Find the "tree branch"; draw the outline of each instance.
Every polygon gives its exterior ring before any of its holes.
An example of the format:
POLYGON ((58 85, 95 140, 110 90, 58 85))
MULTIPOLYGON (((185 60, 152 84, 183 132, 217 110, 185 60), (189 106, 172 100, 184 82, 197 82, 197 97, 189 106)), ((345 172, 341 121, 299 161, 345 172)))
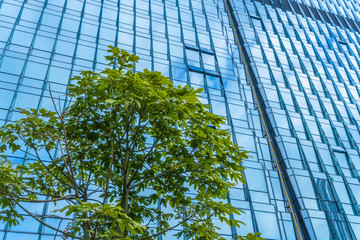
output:
POLYGON ((129 187, 129 190, 131 190, 151 180, 159 178, 166 175, 167 174, 175 170, 170 170, 168 171, 162 172, 162 173, 157 175, 143 180, 129 187))
MULTIPOLYGON (((65 165, 69 173, 72 180, 77 198, 81 199, 80 198, 78 190, 78 187, 75 180, 73 171, 72 166, 72 162, 68 144, 66 133, 65 124, 64 118, 59 109, 59 112, 56 108, 56 104, 53 97, 50 86, 50 83, 49 86, 49 90, 50 96, 52 100, 54 107, 62 123, 62 127, 63 131, 64 139, 66 145, 66 149, 68 154, 70 167, 70 172, 62 149, 60 137, 58 140, 60 145, 60 148, 65 165)), ((59 106, 60 104, 60 97, 59 99, 59 106)))
POLYGON ((46 224, 46 223, 39 219, 30 212, 27 210, 20 204, 14 199, 12 198, 16 205, 17 205, 29 215, 37 221, 43 225, 50 228, 51 229, 61 233, 64 235, 77 239, 81 239, 83 238, 79 237, 72 235, 68 233, 55 228, 50 225, 46 224))
MULTIPOLYGON (((77 187, 76 181, 74 177, 74 175, 72 171, 73 170, 70 170, 66 161, 64 153, 62 149, 61 140, 59 139, 58 141, 60 145, 60 149, 63 160, 64 163, 66 168, 69 173, 71 180, 73 184, 74 188, 77 198, 81 199, 80 198, 77 187)), ((70 159, 69 159, 70 161, 72 160, 70 159)))

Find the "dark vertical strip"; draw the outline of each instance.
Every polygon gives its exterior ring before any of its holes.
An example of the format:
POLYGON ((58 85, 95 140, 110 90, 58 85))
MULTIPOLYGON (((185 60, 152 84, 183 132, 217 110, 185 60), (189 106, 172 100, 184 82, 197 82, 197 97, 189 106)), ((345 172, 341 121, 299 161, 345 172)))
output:
POLYGON ((301 9, 300 8, 297 2, 293 1, 289 2, 291 3, 294 10, 297 14, 301 14, 302 15, 301 9))
POLYGON ((346 19, 351 27, 354 31, 358 31, 359 32, 360 31, 359 28, 358 28, 353 20, 349 18, 346 18, 346 19))
POLYGON ((272 5, 272 4, 271 0, 264 0, 264 3, 268 5, 272 5))
POLYGON ((279 0, 273 0, 273 5, 277 8, 282 8, 282 6, 279 0))
POLYGON ((312 16, 308 8, 305 4, 299 3, 299 4, 303 11, 305 15, 306 16, 311 18, 312 16))
POLYGON ((94 72, 96 71, 96 67, 99 45, 101 29, 101 25, 103 17, 104 0, 101 0, 100 13, 99 12, 98 23, 98 29, 96 37, 95 46, 95 51, 92 66, 92 68, 94 72))
POLYGON ((309 6, 309 8, 313 14, 316 19, 320 21, 322 20, 321 17, 318 12, 316 8, 309 6))
POLYGON ((355 22, 358 29, 360 29, 360 22, 357 20, 353 21, 355 22))
POLYGON ((330 12, 328 12, 329 15, 335 25, 340 26, 341 26, 339 22, 336 17, 336 15, 330 12))
POLYGON ((340 21, 345 28, 350 29, 350 28, 346 22, 345 18, 342 16, 338 15, 338 17, 340 21))
POLYGON ((327 13, 323 10, 320 9, 318 10, 321 15, 325 21, 326 22, 329 24, 331 24, 331 22, 329 18, 327 13))
POLYGON ((292 11, 291 7, 288 0, 282 0, 282 5, 284 10, 287 11, 292 11))

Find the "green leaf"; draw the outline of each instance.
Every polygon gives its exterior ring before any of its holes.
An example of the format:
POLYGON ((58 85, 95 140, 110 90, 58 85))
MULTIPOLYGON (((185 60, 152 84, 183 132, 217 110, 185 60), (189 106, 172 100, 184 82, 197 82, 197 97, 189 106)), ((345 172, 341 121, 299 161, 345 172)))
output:
POLYGON ((105 102, 111 104, 113 104, 117 102, 117 100, 111 99, 106 99, 105 102))

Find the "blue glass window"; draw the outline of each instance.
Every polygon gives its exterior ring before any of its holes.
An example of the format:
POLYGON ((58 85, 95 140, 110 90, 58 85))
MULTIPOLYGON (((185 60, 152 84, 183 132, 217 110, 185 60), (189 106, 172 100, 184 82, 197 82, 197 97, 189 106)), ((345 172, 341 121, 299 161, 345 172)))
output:
POLYGON ((64 84, 67 84, 69 80, 70 75, 70 71, 71 70, 62 68, 56 67, 51 67, 50 70, 49 76, 49 80, 52 82, 64 84))
POLYGON ((254 137, 252 135, 248 135, 237 133, 236 134, 236 138, 239 146, 243 147, 243 148, 248 150, 246 151, 251 151, 255 152, 256 150, 255 146, 254 137))
POLYGON ((63 18, 62 25, 62 29, 74 32, 77 32, 79 27, 79 21, 76 21, 72 19, 67 18, 63 18))
MULTIPOLYGON (((7 235, 7 239, 22 239, 33 240, 37 240, 39 239, 39 235, 35 234, 18 233, 14 232, 9 232, 7 235)), ((32 226, 30 225, 28 224, 28 226, 32 226)))
POLYGON ((150 50, 150 39, 144 37, 138 36, 136 36, 136 47, 138 48, 147 49, 145 50, 150 50))
POLYGON ((212 100, 211 102, 211 106, 213 113, 226 117, 227 116, 226 113, 226 107, 224 102, 216 101, 212 100))
POLYGON ((26 93, 19 92, 16 97, 15 108, 37 108, 38 102, 39 102, 40 96, 26 93))
POLYGON ((319 219, 315 218, 311 220, 314 228, 317 239, 330 239, 330 234, 328 225, 325 219, 319 219))
POLYGON ((221 89, 220 88, 220 79, 217 77, 206 75, 207 84, 209 88, 221 89))
POLYGON ((13 98, 14 92, 9 90, 1 89, 0 87, 0 108, 4 108, 8 109, 9 108, 13 98))
POLYGON ((49 26, 56 27, 59 25, 60 21, 60 17, 56 15, 48 13, 44 13, 43 16, 42 20, 42 24, 45 25, 49 26))
POLYGON ((38 63, 32 62, 28 62, 26 67, 25 76, 33 78, 41 79, 41 80, 45 79, 46 74, 48 69, 48 65, 46 65, 38 63))
POLYGON ((28 8, 24 8, 21 16, 21 19, 24 20, 32 22, 36 22, 38 21, 40 16, 40 12, 38 11, 33 10, 28 8))
POLYGON ((133 38, 134 40, 134 35, 132 35, 132 34, 119 31, 118 34, 118 36, 119 40, 118 40, 120 44, 119 46, 122 46, 124 44, 129 45, 133 45, 134 41, 133 38))
POLYGON ((268 239, 280 239, 280 235, 279 228, 277 221, 276 216, 274 213, 260 212, 255 212, 256 220, 259 228, 259 232, 263 233, 262 234, 261 237, 268 239))
POLYGON ((5 56, 3 59, 3 61, 0 68, 0 71, 9 73, 17 75, 21 75, 20 74, 22 71, 25 61, 21 59, 18 59, 10 57, 5 56))
POLYGON ((239 216, 240 215, 236 215, 233 217, 237 220, 239 220, 246 223, 246 225, 241 225, 240 228, 236 228, 237 234, 240 235, 246 235, 250 232, 254 232, 253 227, 251 213, 249 210, 244 210, 245 213, 243 213, 239 216))
POLYGON ((87 35, 91 36, 95 36, 97 35, 98 27, 96 24, 89 23, 83 22, 81 26, 81 33, 87 35))
MULTIPOLYGON (((156 32, 159 32, 164 34, 165 32, 165 24, 161 22, 154 20, 152 20, 152 30, 156 32)), ((173 28, 172 26, 168 25, 168 28, 171 28, 169 27, 173 28)))
POLYGON ((93 47, 86 46, 82 45, 78 45, 76 54, 78 58, 80 58, 88 60, 93 60, 95 51, 95 48, 93 47))
POLYGON ((315 196, 313 188, 311 181, 309 177, 299 176, 296 177, 296 178, 298 182, 298 185, 300 189, 301 195, 304 197, 311 198, 315 198, 315 196))
POLYGON ((15 5, 7 3, 3 3, 1 7, 1 14, 5 14, 7 16, 17 17, 18 14, 20 10, 20 6, 15 5))
POLYGON ((28 47, 29 46, 30 46, 33 36, 33 34, 17 30, 14 33, 12 40, 12 43, 28 47))
POLYGON ((130 27, 133 23, 134 16, 132 14, 128 14, 123 12, 120 12, 120 22, 122 22, 130 25, 130 27))
POLYGON ((194 51, 189 49, 186 49, 186 53, 187 61, 188 65, 197 66, 195 67, 200 67, 200 56, 198 51, 194 51))
POLYGON ((73 56, 75 48, 75 44, 70 42, 67 42, 59 40, 56 43, 56 52, 59 53, 70 56, 73 56))

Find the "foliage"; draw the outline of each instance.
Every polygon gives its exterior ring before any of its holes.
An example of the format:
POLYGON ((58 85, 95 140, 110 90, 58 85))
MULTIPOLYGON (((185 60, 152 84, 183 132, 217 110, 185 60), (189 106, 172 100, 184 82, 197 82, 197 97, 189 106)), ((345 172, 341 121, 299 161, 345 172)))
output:
MULTIPOLYGON (((171 81, 159 72, 151 72, 146 69, 142 72, 133 72, 133 63, 138 61, 138 57, 111 46, 108 51, 111 55, 106 57, 110 67, 99 73, 85 71, 72 79, 73 83, 68 88, 69 104, 62 110, 49 90, 55 108, 55 112, 44 109, 18 109, 25 117, 0 129, 1 150, 0 175, 0 205, 2 209, 0 219, 8 221, 10 225, 17 225, 23 218, 16 209, 21 209, 46 226, 54 229, 61 235, 78 239, 153 239, 162 234, 185 236, 194 239, 225 239, 217 233, 220 228, 215 225, 213 219, 217 219, 230 225, 239 227, 241 222, 229 216, 240 214, 240 210, 228 203, 228 189, 238 182, 244 183, 242 161, 248 156, 240 147, 232 143, 229 131, 222 129, 225 119, 210 112, 208 108, 197 99, 202 90, 189 87, 174 87, 171 81), (59 204, 57 210, 41 218, 23 204, 44 202, 59 204), (48 217, 55 217, 68 221, 71 227, 69 231, 51 226, 44 221, 48 217), (13 164, 5 157, 27 149, 27 161, 23 164, 13 164)), ((256 233, 237 239, 262 239, 256 233)))

